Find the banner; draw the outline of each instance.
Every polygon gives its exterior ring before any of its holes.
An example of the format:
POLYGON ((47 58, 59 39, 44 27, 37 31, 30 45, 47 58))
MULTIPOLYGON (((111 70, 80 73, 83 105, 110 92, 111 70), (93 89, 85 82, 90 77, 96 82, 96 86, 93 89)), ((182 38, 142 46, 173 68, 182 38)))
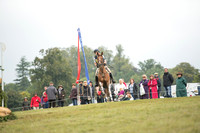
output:
POLYGON ((80 58, 79 45, 79 34, 78 37, 78 58, 77 56, 78 60, 78 64, 77 71, 77 77, 76 82, 78 85, 79 82, 81 69, 81 63, 80 58))
POLYGON ((85 75, 87 79, 88 85, 90 81, 89 78, 89 73, 88 72, 86 59, 83 46, 82 41, 80 29, 79 27, 77 30, 78 31, 79 39, 81 46, 84 58, 85 68, 85 75))

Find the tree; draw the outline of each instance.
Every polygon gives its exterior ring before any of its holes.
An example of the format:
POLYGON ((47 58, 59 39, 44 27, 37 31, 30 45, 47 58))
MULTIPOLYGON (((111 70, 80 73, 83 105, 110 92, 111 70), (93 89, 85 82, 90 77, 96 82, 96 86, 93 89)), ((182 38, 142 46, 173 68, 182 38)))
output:
MULTIPOLYGON (((77 76, 77 47, 73 46, 72 46, 68 48, 64 51, 63 50, 63 54, 67 59, 68 60, 69 60, 71 68, 72 68, 73 77, 76 78, 77 76)), ((91 81, 94 81, 94 79, 96 68, 94 64, 94 54, 92 49, 86 46, 84 46, 84 48, 87 64, 89 75, 91 81)), ((98 48, 100 49, 99 50, 104 52, 104 56, 106 57, 107 63, 107 64, 111 64, 112 60, 112 51, 107 49, 107 48, 102 46, 98 48)), ((81 48, 80 50, 81 67, 81 74, 80 76, 81 80, 86 80, 85 73, 85 67, 83 54, 81 48)))
POLYGON ((17 110, 21 110, 23 99, 19 93, 18 91, 14 90, 9 90, 7 93, 8 100, 7 103, 7 107, 11 109, 16 111, 17 110))
POLYGON ((111 64, 113 67, 113 74, 116 80, 117 79, 123 78, 125 81, 125 82, 129 81, 129 80, 133 75, 137 73, 137 69, 130 63, 130 59, 126 57, 125 56, 123 53, 124 50, 121 45, 117 45, 116 47, 117 51, 116 55, 115 55, 111 64))
POLYGON ((145 74, 148 76, 150 76, 150 75, 155 73, 156 71, 161 77, 161 73, 163 73, 164 67, 159 63, 158 63, 153 59, 149 59, 147 60, 146 60, 143 62, 140 61, 138 64, 140 68, 139 69, 140 75, 145 74))
POLYGON ((102 46, 101 46, 97 48, 99 49, 99 50, 103 52, 105 59, 106 57, 107 65, 110 65, 113 59, 113 51, 112 50, 108 50, 106 47, 102 46))
POLYGON ((200 82, 200 75, 199 70, 192 66, 188 63, 187 62, 183 62, 179 64, 177 66, 171 70, 172 75, 175 77, 178 77, 175 75, 179 72, 182 72, 183 74, 183 75, 187 81, 189 83, 196 82, 200 82))
POLYGON ((30 63, 26 61, 26 59, 24 55, 20 60, 19 64, 17 64, 16 73, 17 71, 17 77, 19 77, 15 80, 17 85, 18 85, 18 89, 22 91, 26 90, 30 85, 30 81, 28 80, 29 74, 30 63))
POLYGON ((31 69, 31 80, 32 84, 36 87, 34 91, 38 93, 38 95, 42 94, 43 90, 43 87, 48 85, 51 80, 53 82, 55 86, 59 86, 57 85, 61 84, 66 88, 65 91, 66 91, 68 95, 71 89, 71 85, 73 81, 75 81, 72 76, 72 69, 68 60, 63 55, 63 50, 62 50, 58 48, 50 48, 52 49, 43 50, 45 49, 40 50, 40 55, 41 53, 42 58, 36 57, 35 58, 33 62, 33 69, 31 69))

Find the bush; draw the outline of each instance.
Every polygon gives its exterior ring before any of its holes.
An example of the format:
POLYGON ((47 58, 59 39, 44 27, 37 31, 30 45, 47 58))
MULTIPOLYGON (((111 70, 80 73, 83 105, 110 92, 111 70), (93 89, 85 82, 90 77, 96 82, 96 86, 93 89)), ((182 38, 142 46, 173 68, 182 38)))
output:
POLYGON ((17 119, 16 115, 13 113, 10 114, 10 115, 2 117, 0 115, 0 122, 4 122, 5 120, 5 122, 9 120, 13 120, 17 119))

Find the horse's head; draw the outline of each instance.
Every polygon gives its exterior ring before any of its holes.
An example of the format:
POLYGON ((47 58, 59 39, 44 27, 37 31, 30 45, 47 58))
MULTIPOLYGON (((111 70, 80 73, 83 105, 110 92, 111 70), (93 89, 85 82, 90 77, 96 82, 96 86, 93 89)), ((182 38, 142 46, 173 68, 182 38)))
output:
POLYGON ((98 53, 97 57, 98 63, 99 66, 103 65, 104 67, 104 63, 103 52, 99 53, 98 53))

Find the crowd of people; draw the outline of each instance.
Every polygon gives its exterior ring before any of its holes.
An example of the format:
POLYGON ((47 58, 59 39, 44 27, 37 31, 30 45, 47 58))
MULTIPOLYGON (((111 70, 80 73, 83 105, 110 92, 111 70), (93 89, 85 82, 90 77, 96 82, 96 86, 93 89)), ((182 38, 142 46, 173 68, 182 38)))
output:
MULTIPOLYGON (((69 97, 72 101, 73 105, 75 106, 79 104, 81 105, 95 103, 101 103, 109 101, 118 101, 144 99, 155 99, 160 98, 161 90, 162 83, 158 73, 151 74, 148 79, 147 75, 142 75, 142 80, 137 84, 134 79, 130 79, 130 83, 127 85, 123 79, 119 79, 119 83, 115 87, 115 82, 112 74, 110 70, 107 65, 107 61, 103 55, 103 52, 100 52, 97 48, 94 51, 94 64, 97 68, 95 75, 95 86, 91 81, 88 85, 87 81, 79 81, 79 83, 77 86, 74 82, 72 85, 71 93, 69 97), (106 70, 109 74, 112 84, 110 88, 110 93, 111 99, 105 98, 105 93, 103 89, 99 85, 99 81, 98 79, 99 67, 103 65, 106 70), (101 63, 99 60, 98 56, 102 56, 103 59, 101 63)), ((44 91, 41 98, 36 94, 32 97, 30 107, 27 98, 24 99, 23 106, 23 110, 29 110, 31 107, 35 110, 39 109, 39 105, 42 108, 52 108, 56 107, 56 102, 58 107, 63 107, 66 99, 66 94, 64 90, 62 85, 59 85, 57 89, 53 86, 53 82, 50 82, 49 87, 44 87, 44 91)), ((181 72, 177 73, 176 86, 176 93, 177 97, 182 97, 187 96, 187 91, 186 89, 187 83, 181 72)), ((172 98, 171 85, 173 84, 174 80, 173 76, 169 73, 167 68, 165 67, 163 77, 163 84, 165 91, 165 97, 172 98)))
MULTIPOLYGON (((119 85, 118 83, 115 87, 115 84, 111 85, 110 91, 111 97, 111 99, 105 99, 105 94, 103 90, 98 86, 94 87, 92 82, 91 81, 88 85, 87 81, 79 81, 79 84, 77 85, 73 82, 71 92, 69 97, 72 101, 73 105, 75 106, 79 104, 81 105, 95 103, 100 103, 107 102, 107 100, 116 101, 134 100, 141 99, 153 99, 160 98, 161 86, 161 80, 157 73, 153 74, 149 76, 149 80, 146 74, 142 75, 142 80, 141 80, 138 85, 134 80, 135 79, 130 79, 130 83, 127 85, 124 81, 123 79, 119 79, 119 85)), ((63 107, 66 99, 66 94, 64 90, 62 85, 59 85, 58 88, 54 87, 54 86, 53 82, 50 82, 49 87, 45 86, 44 88, 44 92, 42 93, 42 97, 38 97, 37 93, 32 97, 30 105, 26 97, 24 99, 23 105, 23 110, 29 110, 32 108, 35 110, 39 109, 39 107, 44 109, 49 108, 59 107, 63 107)), ((178 74, 177 72, 176 87, 176 93, 177 97, 182 97, 187 96, 187 91, 186 89, 187 83, 184 77, 183 79, 183 74, 179 72, 178 74)), ((171 98, 172 97, 171 92, 171 85, 173 84, 174 80, 173 76, 169 73, 167 68, 164 69, 163 80, 163 86, 165 89, 165 97, 171 98)))

